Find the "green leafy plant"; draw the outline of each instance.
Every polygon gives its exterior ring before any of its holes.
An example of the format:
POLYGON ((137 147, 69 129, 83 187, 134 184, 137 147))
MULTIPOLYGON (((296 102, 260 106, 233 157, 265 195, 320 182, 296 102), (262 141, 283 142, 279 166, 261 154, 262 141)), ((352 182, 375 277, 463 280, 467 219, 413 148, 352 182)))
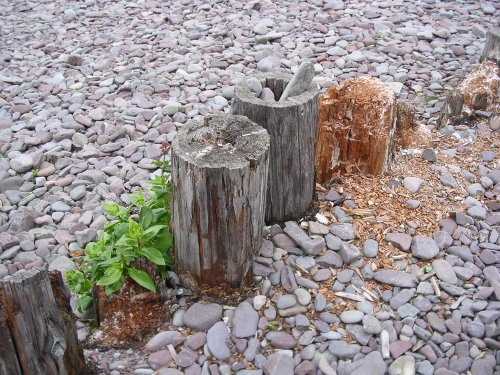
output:
POLYGON ((37 177, 39 172, 41 171, 37 168, 33 168, 31 172, 33 177, 37 177))
POLYGON ((167 160, 167 155, 169 147, 168 143, 163 143, 162 148, 162 159, 153 163, 160 169, 160 173, 147 183, 151 185, 146 194, 150 197, 145 199, 145 191, 129 195, 131 204, 125 207, 115 203, 104 203, 103 207, 106 212, 113 220, 108 222, 100 233, 96 242, 89 243, 86 247, 83 262, 78 269, 67 271, 66 276, 68 288, 78 297, 78 309, 82 312, 88 310, 92 305, 92 290, 95 285, 105 287, 105 294, 109 295, 121 289, 127 276, 139 285, 152 292, 156 292, 156 285, 147 272, 134 267, 134 262, 140 259, 147 259, 158 267, 160 274, 164 277, 169 268, 173 265, 173 260, 170 254, 173 238, 170 228, 171 215, 170 211, 171 195, 170 164, 167 160))

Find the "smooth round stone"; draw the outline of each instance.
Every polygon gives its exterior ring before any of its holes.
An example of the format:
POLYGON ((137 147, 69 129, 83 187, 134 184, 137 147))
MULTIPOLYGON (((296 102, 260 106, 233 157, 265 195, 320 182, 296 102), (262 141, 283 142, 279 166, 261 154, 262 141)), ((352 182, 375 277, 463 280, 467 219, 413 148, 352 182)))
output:
POLYGON ((378 242, 372 239, 369 239, 364 242, 363 247, 363 251, 365 256, 371 258, 373 258, 377 256, 378 252, 378 242))
POLYGON ((263 295, 258 295, 253 298, 253 305, 254 309, 258 311, 259 310, 263 308, 266 303, 267 299, 267 297, 263 295))
POLYGON ((295 296, 293 295, 288 294, 280 297, 276 303, 278 309, 285 309, 289 308, 293 306, 297 303, 297 300, 295 296))
POLYGON ((294 292, 294 293, 297 298, 298 302, 302 305, 306 306, 311 302, 311 298, 312 298, 310 294, 307 290, 301 288, 297 288, 294 292))
POLYGON ((356 310, 352 310, 350 311, 345 311, 341 313, 340 318, 343 323, 350 324, 361 322, 363 318, 364 314, 363 312, 356 310))

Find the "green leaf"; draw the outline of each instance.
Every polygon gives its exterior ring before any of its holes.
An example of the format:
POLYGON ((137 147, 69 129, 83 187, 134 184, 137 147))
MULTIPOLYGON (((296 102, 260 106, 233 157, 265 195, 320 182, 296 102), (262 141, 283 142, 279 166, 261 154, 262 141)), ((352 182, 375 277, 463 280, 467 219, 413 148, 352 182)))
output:
POLYGON ((123 270, 122 269, 117 267, 112 266, 108 268, 107 268, 104 274, 104 277, 97 281, 96 285, 106 286, 111 285, 119 281, 123 274, 123 270))
POLYGON ((118 204, 114 203, 104 203, 102 206, 107 214, 114 217, 117 217, 120 211, 120 207, 118 204))
POLYGON ((137 245, 137 240, 131 238, 127 235, 125 233, 115 244, 115 246, 120 247, 132 247, 137 245))
POLYGON ((145 229, 149 227, 153 221, 154 217, 153 212, 151 208, 145 205, 141 208, 139 215, 139 222, 143 229, 145 229))
POLYGON ((154 283, 150 276, 145 272, 144 271, 133 268, 128 268, 128 273, 131 278, 138 284, 154 293, 156 293, 156 288, 154 283))
POLYGON ((106 296, 109 296, 115 292, 121 289, 124 283, 124 278, 120 278, 120 280, 119 280, 113 284, 106 286, 105 291, 106 296))
POLYGON ((150 247, 144 247, 140 249, 139 254, 143 255, 149 259, 149 260, 158 265, 165 265, 165 260, 161 252, 158 250, 154 248, 150 247))
POLYGON ((147 229, 144 233, 146 235, 152 235, 154 236, 158 234, 161 230, 166 228, 168 226, 164 225, 155 225, 147 229))
POLYGON ((128 195, 132 203, 137 206, 141 206, 144 205, 144 196, 142 192, 138 192, 138 193, 128 195))
POLYGON ((128 236, 133 239, 141 239, 143 234, 143 231, 139 223, 132 219, 129 219, 129 228, 128 232, 129 232, 128 236))
POLYGON ((128 219, 127 217, 127 222, 121 222, 116 225, 112 234, 112 238, 114 242, 118 241, 124 234, 128 233, 129 229, 128 219))
POLYGON ((91 296, 89 295, 83 295, 78 298, 78 308, 82 313, 88 310, 93 304, 93 300, 91 296))
POLYGON ((165 231, 161 233, 161 235, 157 237, 156 241, 154 243, 154 248, 159 249, 163 252, 167 252, 171 248, 173 241, 173 236, 167 228, 166 229, 165 231))

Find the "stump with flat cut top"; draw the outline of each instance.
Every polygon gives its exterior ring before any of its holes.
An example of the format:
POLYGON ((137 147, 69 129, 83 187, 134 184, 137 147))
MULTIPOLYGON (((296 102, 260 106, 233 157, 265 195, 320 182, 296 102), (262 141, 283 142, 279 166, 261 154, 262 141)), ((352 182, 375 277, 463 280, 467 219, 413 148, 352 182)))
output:
POLYGON ((489 60, 497 64, 498 67, 500 67, 500 28, 495 28, 488 31, 486 36, 486 40, 480 60, 482 62, 485 60, 489 60))
POLYGON ((47 374, 62 375, 82 375, 87 373, 82 349, 78 345, 75 323, 73 319, 69 305, 69 296, 63 284, 60 273, 50 276, 45 268, 34 268, 4 278, 0 287, 0 301, 4 303, 0 307, 0 331, 2 335, 0 341, 0 373, 11 374, 24 374, 43 375, 47 374), (4 355, 10 351, 9 356, 4 355))
POLYGON ((234 114, 243 115, 268 130, 271 141, 270 150, 269 183, 267 194, 266 222, 282 222, 301 218, 307 211, 312 203, 315 185, 314 180, 314 168, 315 138, 318 112, 317 101, 319 93, 317 87, 314 83, 310 83, 303 92, 298 95, 288 97, 281 101, 265 101, 257 97, 251 90, 247 81, 256 77, 261 83, 264 88, 269 88, 274 94, 274 98, 280 98, 287 85, 292 79, 292 75, 267 73, 245 78, 235 87, 235 98, 231 109, 234 114))
POLYGON ((391 152, 392 139, 395 131, 396 119, 396 100, 394 92, 378 79, 367 77, 360 77, 347 81, 340 86, 329 88, 320 99, 316 153, 316 181, 321 184, 333 178, 335 173, 344 169, 375 175, 381 175, 385 171, 391 152))
POLYGON ((262 230, 264 219, 269 158, 269 136, 267 131, 244 116, 223 115, 206 119, 204 123, 192 124, 180 130, 172 143, 172 210, 175 245, 176 264, 182 271, 191 273, 199 283, 214 285, 228 284, 235 287, 240 286, 254 258, 259 252, 262 240, 262 230))

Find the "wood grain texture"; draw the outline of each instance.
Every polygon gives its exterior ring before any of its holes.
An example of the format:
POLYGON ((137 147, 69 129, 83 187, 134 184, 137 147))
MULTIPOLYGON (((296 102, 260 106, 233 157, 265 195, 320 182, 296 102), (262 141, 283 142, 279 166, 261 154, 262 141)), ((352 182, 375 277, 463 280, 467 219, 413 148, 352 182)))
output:
POLYGON ((172 145, 172 168, 173 202, 172 209, 174 228, 176 263, 181 271, 188 271, 201 283, 212 285, 226 284, 239 287, 251 263, 260 250, 264 220, 269 159, 269 136, 266 130, 242 116, 223 115, 211 118, 205 118, 205 123, 192 124, 180 130, 172 145))
POLYGON ((44 375, 48 374, 67 375, 87 374, 82 350, 77 346, 76 330, 68 331, 74 328, 74 323, 69 322, 72 318, 67 306, 63 308, 64 303, 62 300, 64 295, 62 291, 56 291, 57 299, 55 298, 46 268, 35 268, 4 278, 3 285, 5 296, 5 308, 12 335, 23 374, 44 375))
POLYGON ((495 28, 487 32, 485 44, 480 60, 482 62, 485 60, 489 60, 495 62, 500 68, 500 28, 495 28))
POLYGON ((366 77, 361 77, 349 80, 340 86, 329 88, 320 99, 317 138, 316 163, 316 182, 323 183, 332 178, 337 171, 348 169, 374 175, 383 174, 389 160, 396 122, 396 101, 394 93, 378 79, 366 77))
MULTIPOLYGON (((268 130, 271 140, 270 153, 269 180, 267 194, 266 220, 268 223, 299 219, 306 213, 312 203, 315 185, 314 180, 315 173, 314 169, 315 139, 318 111, 317 103, 319 93, 315 84, 311 84, 303 94, 289 98, 282 102, 267 102, 257 98, 245 82, 249 78, 242 80, 235 88, 235 98, 231 109, 234 114, 243 115, 268 130)), ((267 73, 263 75, 256 75, 263 87, 268 87, 275 93, 275 97, 279 98, 292 76, 287 74, 277 74, 267 73)))
POLYGON ((14 342, 7 319, 7 315, 5 307, 5 294, 2 283, 0 286, 0 375, 22 375, 21 370, 14 342))

